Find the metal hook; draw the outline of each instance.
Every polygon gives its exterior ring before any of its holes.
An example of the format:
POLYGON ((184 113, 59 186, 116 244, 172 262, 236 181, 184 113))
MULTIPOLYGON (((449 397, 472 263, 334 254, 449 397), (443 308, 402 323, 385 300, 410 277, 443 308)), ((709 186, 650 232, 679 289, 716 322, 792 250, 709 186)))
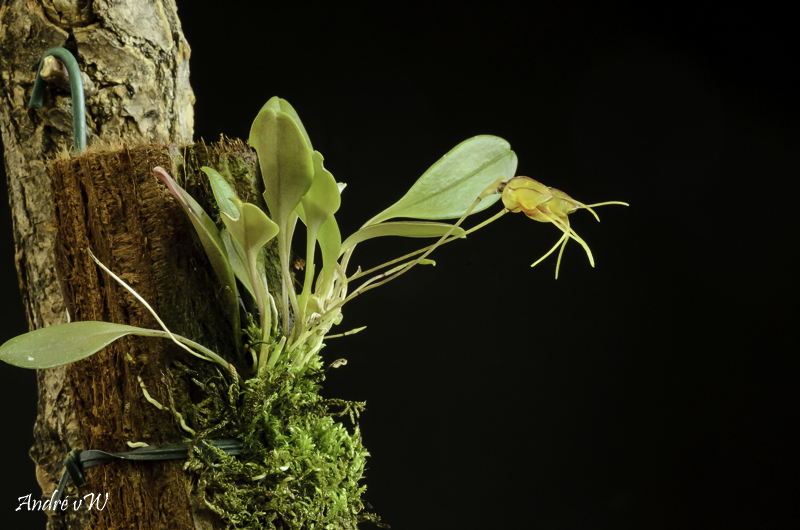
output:
POLYGON ((86 147, 86 127, 85 100, 82 79, 79 67, 76 60, 70 52, 62 47, 55 47, 47 50, 40 61, 38 68, 31 98, 29 108, 41 108, 43 103, 45 83, 41 76, 41 71, 46 57, 53 56, 64 64, 69 75, 71 94, 73 105, 73 144, 76 151, 79 155, 86 147))

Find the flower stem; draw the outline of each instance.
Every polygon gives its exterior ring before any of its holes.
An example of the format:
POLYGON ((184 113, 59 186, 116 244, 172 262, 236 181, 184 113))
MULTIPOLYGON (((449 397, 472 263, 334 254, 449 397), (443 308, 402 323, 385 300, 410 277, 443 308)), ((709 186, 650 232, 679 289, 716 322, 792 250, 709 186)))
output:
POLYGON ((492 222, 498 219, 509 211, 503 209, 495 215, 472 228, 466 231, 460 236, 453 236, 443 242, 438 242, 403 256, 374 267, 366 271, 356 273, 352 276, 348 278, 348 282, 354 280, 371 273, 417 255, 437 246, 441 246, 450 242, 462 239, 466 236, 486 226, 492 222))

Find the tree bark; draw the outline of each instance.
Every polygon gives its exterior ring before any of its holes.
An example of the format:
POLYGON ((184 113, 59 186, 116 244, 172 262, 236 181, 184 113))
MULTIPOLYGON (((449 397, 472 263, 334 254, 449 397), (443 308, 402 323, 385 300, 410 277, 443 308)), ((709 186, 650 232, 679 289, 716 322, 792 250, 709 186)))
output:
MULTIPOLYGON (((87 248, 146 300, 172 332, 189 338, 223 355, 231 364, 221 371, 209 362, 198 361, 168 340, 126 336, 94 355, 67 367, 66 374, 82 447, 117 452, 129 450, 125 442, 167 443, 191 439, 206 423, 193 406, 207 398, 206 390, 194 381, 224 380, 231 384, 230 372, 246 374, 249 369, 242 356, 237 356, 224 296, 201 246, 193 244, 193 227, 163 184, 151 173, 154 166, 166 167, 206 210, 211 212, 207 181, 199 168, 206 165, 217 168, 237 185, 239 196, 251 202, 260 195, 260 175, 255 154, 241 143, 227 142, 214 146, 197 145, 182 148, 160 144, 106 150, 53 162, 51 170, 55 223, 57 228, 56 264, 70 315, 77 321, 94 320, 158 329, 155 319, 135 297, 101 271, 86 252, 87 248)), ((180 462, 117 462, 88 471, 88 482, 81 494, 107 495, 112 510, 91 511, 91 527, 151 529, 215 528, 216 516, 191 495, 192 485, 180 462)))
MULTIPOLYGON (((182 32, 174 0, 4 0, 0 2, 0 130, 5 148, 4 152, 15 237, 17 273, 31 330, 65 322, 69 319, 54 256, 55 239, 61 226, 55 224, 48 161, 72 143, 72 103, 68 93, 49 84, 43 109, 27 110, 37 65, 46 49, 62 45, 72 52, 96 93, 87 99, 87 135, 89 144, 99 139, 134 145, 144 142, 189 142, 193 134, 193 96, 188 80, 190 50, 182 32)), ((97 387, 93 396, 85 395, 86 389, 76 390, 71 367, 38 371, 39 407, 31 455, 37 463, 37 479, 46 497, 54 490, 63 468, 64 455, 73 448, 93 448, 84 444, 101 440, 85 416, 105 394, 105 389, 97 387)), ((188 523, 169 528, 189 527, 187 502, 176 513, 148 522, 149 516, 130 512, 131 522, 102 520, 102 528, 166 528, 166 521, 188 520, 188 523)), ((65 517, 49 517, 48 529, 85 528, 89 523, 86 511, 68 511, 65 517)), ((141 425, 127 426, 114 423, 102 426, 118 429, 109 433, 117 444, 127 436, 141 434, 141 425)), ((132 479, 144 496, 149 485, 144 479, 132 479)), ((104 381, 122 390, 130 381, 104 381)), ((104 255, 114 267, 116 248, 104 255)), ((146 501, 130 501, 134 510, 148 504, 146 501)), ((186 492, 172 489, 173 495, 186 499, 186 492)), ((164 474, 150 478, 156 481, 169 477, 164 474)), ((96 447, 119 451, 120 447, 96 447)), ((108 473, 106 485, 115 473, 108 473)))

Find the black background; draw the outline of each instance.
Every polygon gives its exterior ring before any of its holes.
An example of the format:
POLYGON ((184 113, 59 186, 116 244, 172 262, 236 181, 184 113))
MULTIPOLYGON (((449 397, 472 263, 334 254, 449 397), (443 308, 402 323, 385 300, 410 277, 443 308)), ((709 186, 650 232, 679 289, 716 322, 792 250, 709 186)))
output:
MULTIPOLYGON (((345 236, 400 197, 426 168, 462 140, 483 133, 507 138, 519 157, 518 172, 560 189, 586 203, 620 199, 632 205, 599 207, 600 225, 583 211, 571 216, 572 225, 593 249, 598 267, 591 269, 579 245, 569 243, 558 280, 554 280, 555 255, 532 270, 529 266, 560 237, 556 228, 510 214, 486 229, 436 252, 437 267, 423 267, 348 304, 341 330, 368 325, 362 334, 328 342, 326 359, 347 358, 350 364, 333 372, 326 383, 327 396, 368 401, 360 424, 370 452, 366 498, 393 528, 775 528, 798 520, 797 351, 791 330, 797 322, 797 213, 794 208, 800 166, 795 39, 788 14, 759 3, 758 11, 650 5, 637 11, 603 9, 574 2, 523 8, 500 2, 464 2, 452 9, 377 3, 372 8, 277 1, 266 7, 231 1, 212 10, 179 0, 179 13, 190 45, 196 138, 247 137, 251 121, 266 99, 277 94, 293 103, 333 176, 348 183, 337 219, 345 236)), ((35 410, 35 374, 5 365, 0 368, 0 407, 5 475, 0 483, 0 516, 33 527, 34 514, 14 513, 18 496, 38 491, 27 456, 35 410)), ((2 202, 3 341, 27 330, 17 288, 9 214, 2 202)), ((360 245, 352 263, 370 266, 417 248, 414 242, 385 240, 360 245)))

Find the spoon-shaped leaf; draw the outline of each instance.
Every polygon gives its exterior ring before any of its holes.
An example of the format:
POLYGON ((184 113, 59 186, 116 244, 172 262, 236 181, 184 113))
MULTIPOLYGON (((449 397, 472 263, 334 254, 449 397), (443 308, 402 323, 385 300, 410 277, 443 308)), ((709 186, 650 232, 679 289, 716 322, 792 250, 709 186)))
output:
POLYGON ((236 197, 230 197, 230 201, 238 211, 236 219, 223 212, 221 217, 236 244, 241 248, 248 269, 262 321, 262 330, 268 330, 270 316, 267 295, 267 286, 262 284, 262 280, 257 265, 257 260, 263 246, 280 232, 277 226, 258 206, 248 203, 244 203, 236 197))
POLYGON ((282 296, 281 307, 284 315, 289 315, 289 302, 297 315, 300 311, 297 299, 288 270, 290 245, 296 218, 294 210, 311 186, 314 170, 309 145, 293 118, 285 112, 277 112, 270 107, 261 110, 250 129, 249 143, 257 152, 265 188, 264 197, 272 218, 279 227, 278 247, 282 278, 282 296))
MULTIPOLYGON (((436 220, 461 217, 473 203, 479 194, 502 176, 513 177, 516 170, 517 158, 507 142, 501 138, 488 135, 482 135, 467 140, 455 147, 426 171, 400 200, 367 222, 365 226, 373 225, 392 218, 401 217, 436 220)), ((483 210, 500 198, 497 194, 485 199, 474 209, 473 213, 483 210)))
POLYGON ((249 138, 250 145, 257 151, 265 187, 264 197, 274 222, 284 231, 289 217, 311 186, 314 172, 311 154, 305 139, 295 122, 288 114, 268 108, 261 111, 252 125, 249 138))
MULTIPOLYGON (((387 236, 397 236, 418 238, 427 237, 441 237, 450 231, 452 225, 445 223, 441 223, 416 221, 414 222, 387 222, 374 225, 368 226, 359 230, 350 236, 343 242, 339 251, 339 256, 347 250, 355 245, 371 238, 387 236)), ((464 229, 458 227, 452 231, 451 235, 459 237, 465 233, 464 229)))
POLYGON ((305 139, 309 150, 313 150, 313 148, 309 137, 295 109, 284 99, 274 96, 263 106, 261 110, 268 109, 266 108, 272 109, 277 112, 284 112, 292 118, 305 139))

